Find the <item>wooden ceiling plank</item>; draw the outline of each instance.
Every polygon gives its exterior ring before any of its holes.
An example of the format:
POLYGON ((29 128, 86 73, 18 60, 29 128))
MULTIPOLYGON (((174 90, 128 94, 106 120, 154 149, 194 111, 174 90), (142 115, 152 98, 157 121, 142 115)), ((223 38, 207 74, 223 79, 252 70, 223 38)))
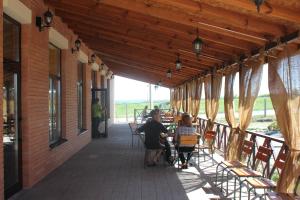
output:
MULTIPOLYGON (((122 17, 111 15, 108 16, 104 14, 100 18, 96 16, 88 16, 83 13, 77 13, 76 11, 72 11, 72 9, 66 9, 61 7, 57 7, 55 12, 65 20, 69 22, 71 21, 79 24, 83 24, 99 28, 103 28, 116 29, 121 27, 126 30, 135 31, 139 31, 146 32, 150 34, 164 34, 170 38, 182 38, 182 40, 192 41, 195 37, 195 30, 190 31, 191 30, 188 26, 183 28, 189 28, 188 31, 180 30, 177 24, 174 24, 174 28, 171 28, 161 25, 162 21, 160 24, 155 24, 147 23, 147 21, 135 20, 130 19, 131 13, 129 13, 126 17, 122 17)), ((221 36, 214 33, 210 34, 204 31, 200 31, 200 37, 205 41, 218 43, 218 44, 243 50, 250 49, 255 47, 252 43, 245 41, 237 40, 233 38, 221 36)), ((170 21, 168 25, 170 27, 170 21)))
POLYGON ((225 5, 227 7, 226 8, 231 10, 242 9, 246 10, 250 12, 254 15, 258 15, 264 17, 265 18, 267 17, 275 19, 282 20, 293 23, 298 24, 300 23, 300 12, 297 12, 293 9, 268 3, 264 3, 260 8, 260 12, 259 14, 257 13, 257 9, 254 3, 248 0, 225 0, 227 1, 221 0, 194 0, 192 1, 199 2, 204 2, 213 6, 220 8, 224 8, 225 5))
MULTIPOLYGON (((101 40, 100 45, 93 43, 90 39, 83 37, 84 41, 89 44, 90 47, 96 51, 111 52, 111 54, 115 53, 116 54, 122 54, 128 57, 128 58, 137 59, 142 59, 145 63, 148 59, 152 62, 161 62, 161 65, 165 65, 168 62, 175 62, 176 58, 177 57, 172 58, 171 56, 166 56, 162 54, 157 54, 152 51, 146 51, 142 49, 134 49, 124 45, 114 45, 115 43, 108 41, 101 40)), ((184 64, 196 66, 200 65, 205 66, 205 69, 210 67, 215 66, 215 65, 208 62, 204 59, 201 59, 201 55, 200 57, 200 61, 195 62, 195 61, 188 60, 186 59, 188 58, 184 57, 183 58, 185 62, 184 64)), ((197 67, 200 68, 201 70, 201 67, 197 67)))
MULTIPOLYGON (((195 18, 194 16, 190 16, 180 12, 174 12, 154 6, 152 6, 151 2, 146 4, 144 0, 101 0, 99 6, 106 5, 142 14, 160 19, 162 19, 194 27, 194 28, 198 28, 201 30, 206 30, 214 32, 225 35, 234 37, 238 39, 249 41, 253 41, 266 42, 266 39, 260 34, 255 34, 253 33, 249 34, 250 31, 244 28, 244 30, 236 30, 232 28, 231 29, 226 26, 220 26, 212 24, 207 23, 207 21, 199 18, 195 18)), ((76 2, 80 3, 80 2, 76 1, 71 3, 68 1, 60 1, 70 6, 76 2)), ((56 1, 47 0, 47 2, 51 3, 56 1)))
POLYGON ((199 17, 208 21, 211 19, 216 22, 213 24, 224 24, 225 27, 237 27, 242 28, 249 31, 266 34, 271 33, 275 36, 280 36, 284 34, 285 27, 263 19, 259 20, 251 16, 240 13, 229 11, 225 9, 220 8, 216 8, 210 5, 200 2, 181 0, 151 0, 152 6, 156 6, 165 9, 169 9, 175 12, 183 12, 187 14, 192 16, 199 17))

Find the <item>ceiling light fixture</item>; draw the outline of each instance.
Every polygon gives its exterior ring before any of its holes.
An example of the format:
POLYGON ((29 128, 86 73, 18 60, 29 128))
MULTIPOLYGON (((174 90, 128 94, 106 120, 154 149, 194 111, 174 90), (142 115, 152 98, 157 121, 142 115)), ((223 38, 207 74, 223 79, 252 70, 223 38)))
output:
POLYGON ((179 71, 182 67, 182 63, 180 59, 180 55, 178 52, 177 56, 177 60, 175 62, 176 70, 179 71))
POLYGON ((202 50, 203 45, 203 41, 199 36, 199 31, 197 27, 197 37, 193 42, 193 46, 195 54, 196 52, 197 59, 199 59, 200 54, 202 50))
POLYGON ((172 73, 171 69, 169 69, 166 74, 167 78, 171 79, 172 77, 172 73))
POLYGON ((260 11, 260 7, 264 2, 266 0, 254 0, 254 2, 257 8, 257 12, 259 13, 260 11))

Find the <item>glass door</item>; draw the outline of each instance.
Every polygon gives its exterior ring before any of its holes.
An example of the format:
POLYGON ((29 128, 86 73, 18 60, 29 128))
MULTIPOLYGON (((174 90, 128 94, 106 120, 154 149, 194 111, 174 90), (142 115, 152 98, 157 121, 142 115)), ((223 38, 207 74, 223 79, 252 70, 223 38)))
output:
POLYGON ((4 68, 3 85, 3 137, 4 159, 4 182, 5 198, 9 197, 21 189, 22 182, 21 179, 21 158, 20 113, 20 25, 12 19, 7 16, 4 16, 3 25, 3 49, 4 59, 3 64, 4 68))
POLYGON ((92 137, 95 138, 102 137, 100 136, 106 137, 108 136, 107 129, 107 89, 92 89, 92 112, 91 110, 92 116, 92 137))

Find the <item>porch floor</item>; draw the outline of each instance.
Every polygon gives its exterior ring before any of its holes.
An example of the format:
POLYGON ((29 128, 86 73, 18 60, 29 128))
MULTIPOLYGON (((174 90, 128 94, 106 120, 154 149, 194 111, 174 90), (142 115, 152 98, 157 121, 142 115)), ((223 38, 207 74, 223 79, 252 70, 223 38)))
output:
MULTIPOLYGON (((163 164, 154 167, 143 169, 143 162, 144 152, 142 148, 138 148, 136 143, 132 149, 131 144, 131 133, 127 124, 121 125, 114 125, 110 128, 108 138, 102 138, 94 140, 62 165, 51 173, 45 178, 31 189, 23 190, 11 198, 13 200, 94 200, 159 200, 163 200, 226 199, 219 190, 212 185, 215 178, 215 169, 217 162, 210 159, 204 162, 202 156, 200 157, 201 169, 197 167, 190 167, 186 170, 178 171, 175 167, 171 167, 163 164)), ((217 154, 214 159, 220 159, 217 154)))

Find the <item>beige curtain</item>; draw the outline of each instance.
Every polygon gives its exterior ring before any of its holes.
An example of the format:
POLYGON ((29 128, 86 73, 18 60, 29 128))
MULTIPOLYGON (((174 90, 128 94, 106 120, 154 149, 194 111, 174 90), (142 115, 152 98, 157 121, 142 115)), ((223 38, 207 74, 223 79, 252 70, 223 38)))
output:
POLYGON ((187 86, 188 92, 187 93, 188 97, 187 95, 188 102, 187 100, 188 105, 187 114, 188 112, 191 116, 191 114, 193 107, 193 103, 195 92, 195 87, 194 83, 195 81, 193 80, 191 81, 188 83, 187 82, 187 86))
POLYGON ((187 84, 184 84, 181 86, 182 90, 182 95, 183 93, 182 102, 182 108, 184 113, 187 113, 188 111, 187 100, 188 102, 187 93, 188 93, 187 84))
POLYGON ((230 133, 228 141, 228 147, 230 147, 226 149, 225 158, 227 160, 235 160, 234 155, 238 154, 234 151, 238 148, 232 148, 231 144, 233 143, 237 145, 238 141, 232 141, 238 139, 237 134, 239 133, 238 130, 236 121, 234 113, 234 82, 236 74, 236 71, 235 71, 228 73, 225 77, 224 96, 224 106, 225 118, 230 128, 230 133))
POLYGON ((264 55, 262 54, 255 60, 249 60, 244 63, 240 68, 239 77, 239 127, 237 127, 235 134, 232 134, 228 145, 228 160, 240 160, 242 152, 242 148, 243 142, 246 136, 246 131, 251 121, 253 108, 255 100, 257 97, 260 87, 262 75, 263 66, 264 62, 264 55))
POLYGON ((212 130, 213 128, 214 122, 217 115, 218 110, 219 106, 219 101, 221 89, 222 79, 222 74, 218 73, 217 73, 213 75, 209 75, 204 78, 205 94, 205 107, 206 115, 208 120, 206 128, 206 130, 212 130))
POLYGON ((277 191, 285 193, 293 193, 297 179, 300 175, 300 51, 295 47, 291 46, 289 47, 285 47, 284 51, 277 55, 275 59, 271 59, 269 63, 269 89, 272 102, 276 115, 277 121, 284 139, 290 150, 283 170, 277 186, 277 191))
POLYGON ((199 112, 200 108, 200 104, 202 88, 202 83, 201 78, 197 78, 199 79, 196 79, 191 82, 190 91, 191 98, 191 103, 189 105, 190 108, 189 109, 190 113, 192 116, 194 120, 198 117, 199 112))
POLYGON ((180 112, 181 107, 182 103, 182 91, 181 87, 179 87, 175 89, 175 95, 176 105, 175 107, 177 112, 180 112))
POLYGON ((176 94, 175 89, 171 89, 170 92, 170 107, 173 111, 176 107, 176 94))

